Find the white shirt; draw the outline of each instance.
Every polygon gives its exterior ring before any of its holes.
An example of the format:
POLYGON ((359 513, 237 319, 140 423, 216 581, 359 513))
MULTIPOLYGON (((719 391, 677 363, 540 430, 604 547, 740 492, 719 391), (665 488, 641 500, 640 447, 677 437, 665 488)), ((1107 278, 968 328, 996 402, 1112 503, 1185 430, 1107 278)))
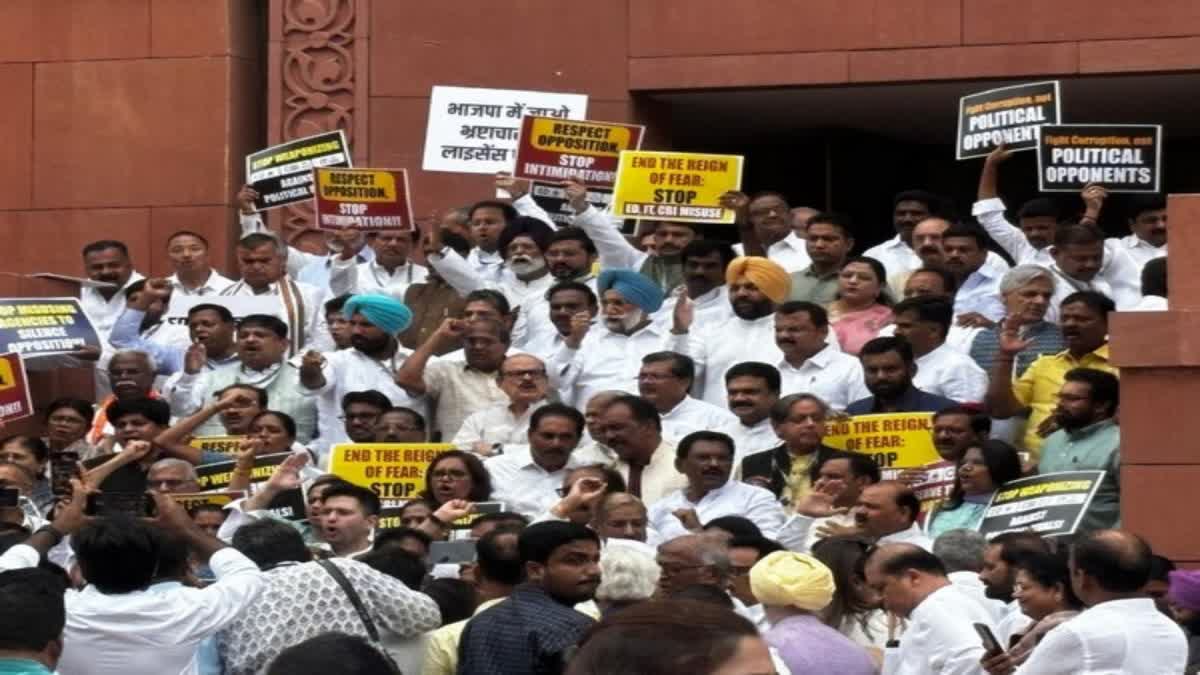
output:
POLYGON ((966 278, 955 294, 953 311, 955 316, 970 313, 978 313, 993 321, 1000 321, 1006 316, 1006 309, 1000 295, 1000 283, 1002 276, 996 269, 990 268, 985 264, 966 278))
POLYGON ((972 208, 972 214, 993 240, 1019 264, 1036 264, 1047 268, 1054 262, 1049 245, 1039 250, 1030 244, 1023 231, 1009 222, 1004 215, 1005 205, 1000 198, 990 198, 975 202, 972 208))
MULTIPOLYGON (((924 263, 908 244, 904 243, 898 234, 892 238, 867 250, 863 256, 875 258, 884 265, 886 278, 890 279, 895 276, 909 273, 922 267, 924 263)), ((997 278, 1002 275, 1009 267, 1008 263, 1001 257, 990 250, 982 267, 996 273, 997 278)))
POLYGON ((667 329, 652 322, 628 336, 612 332, 601 324, 593 325, 580 348, 574 351, 563 344, 547 361, 548 371, 558 374, 560 395, 565 403, 582 409, 594 394, 606 390, 619 390, 635 394, 639 391, 636 382, 643 356, 663 350, 667 329))
POLYGON ((1049 266, 1054 278, 1055 289, 1045 316, 1046 321, 1058 324, 1060 315, 1060 308, 1063 300, 1076 292, 1090 290, 1099 292, 1110 298, 1114 298, 1114 290, 1102 274, 1098 274, 1089 282, 1081 281, 1069 276, 1055 263, 1049 266))
POLYGON ((427 261, 444 280, 464 297, 471 292, 480 289, 492 289, 501 292, 507 299, 511 307, 519 306, 526 298, 537 295, 543 295, 557 280, 547 272, 538 278, 527 281, 521 280, 509 269, 502 270, 496 280, 484 279, 464 258, 448 247, 444 247, 441 252, 427 257, 427 261))
MULTIPOLYGON (((255 602, 265 582, 256 564, 235 549, 225 548, 214 553, 208 562, 218 581, 204 589, 184 588, 143 590, 120 594, 105 594, 90 586, 81 591, 66 590, 66 625, 63 632, 64 651, 56 672, 62 675, 105 675, 168 674, 193 675, 197 673, 196 651, 199 643, 230 623, 255 602)), ((39 556, 34 548, 22 544, 12 547, 0 560, 0 571, 37 566, 39 556)))
POLYGON ((694 509, 702 525, 720 516, 733 515, 743 517, 755 523, 762 531, 764 537, 774 540, 785 520, 783 509, 769 490, 731 479, 718 489, 708 492, 695 504, 686 497, 686 488, 672 492, 653 504, 648 510, 648 521, 660 534, 664 542, 689 533, 673 513, 677 509, 694 509))
POLYGON ((1131 234, 1120 238, 1111 238, 1106 241, 1106 247, 1114 247, 1123 250, 1133 262, 1138 272, 1148 261, 1168 255, 1167 244, 1157 247, 1142 239, 1135 234, 1131 234))
POLYGON ((668 412, 661 414, 662 432, 664 438, 670 441, 677 442, 686 435, 699 430, 716 430, 737 421, 737 417, 727 409, 686 395, 683 400, 668 412))
POLYGON ((505 268, 503 258, 499 252, 486 252, 474 246, 470 251, 467 257, 467 262, 481 279, 489 281, 498 281, 501 273, 505 268))
MULTIPOLYGON (((728 286, 723 284, 691 300, 693 307, 693 315, 692 330, 701 330, 714 323, 725 320, 732 315, 732 308, 728 296, 728 286)), ((659 323, 668 329, 672 326, 674 309, 678 301, 681 288, 676 289, 667 295, 660 310, 652 315, 653 320, 659 323)))
POLYGON ((80 304, 100 339, 102 348, 106 351, 112 350, 108 343, 108 337, 117 319, 125 309, 126 305, 125 291, 129 285, 144 278, 139 272, 133 270, 126 284, 117 289, 110 299, 106 300, 96 288, 81 285, 80 292, 80 304))
POLYGON ((1167 311, 1169 308, 1168 303, 1168 299, 1164 297, 1155 295, 1145 295, 1137 305, 1124 311, 1167 311))
POLYGON ((450 443, 463 450, 472 451, 475 443, 499 444, 506 447, 527 445, 531 417, 534 411, 548 403, 544 399, 531 405, 519 416, 514 415, 509 402, 501 402, 473 413, 466 418, 450 443))
POLYGON ((727 319, 703 329, 682 335, 669 334, 672 343, 666 348, 689 356, 695 361, 697 381, 692 390, 698 397, 714 405, 723 406, 727 405, 727 394, 725 384, 725 372, 733 366, 744 361, 757 361, 767 363, 776 363, 784 357, 775 342, 775 314, 748 321, 731 314, 727 319))
MULTIPOLYGON (((961 326, 956 323, 952 323, 945 341, 946 346, 964 354, 969 354, 974 341, 978 334, 984 331, 983 327, 967 327, 961 326)), ((890 324, 880 329, 878 337, 895 336, 895 324, 890 324)))
POLYGON ((931 552, 933 542, 915 521, 908 529, 899 531, 879 538, 877 544, 881 545, 885 544, 900 543, 912 544, 931 552))
POLYGON ((988 376, 970 357, 946 344, 942 344, 928 353, 915 359, 917 372, 913 379, 914 386, 926 392, 942 396, 961 403, 983 402, 988 385, 988 376))
POLYGON ((584 230, 592 240, 597 250, 601 269, 623 268, 639 271, 650 255, 634 247, 620 231, 620 220, 613 218, 609 212, 598 210, 589 204, 583 212, 575 215, 572 224, 584 230))
MULTIPOLYGON (((528 294, 520 305, 517 319, 513 332, 513 346, 533 352, 534 349, 541 350, 540 358, 545 358, 557 345, 555 338, 561 340, 561 336, 550 319, 550 304, 546 296, 547 291, 528 294)), ((592 292, 596 294, 596 276, 589 274, 573 281, 585 284, 592 292)), ((556 279, 550 277, 550 287, 558 283, 556 279)))
MULTIPOLYGON (((782 266, 789 274, 800 271, 808 267, 812 261, 808 254, 806 246, 806 240, 800 237, 793 232, 789 232, 787 236, 766 248, 766 257, 782 266)), ((744 244, 739 243, 732 245, 737 255, 744 256, 744 244)))
POLYGON ((992 617, 997 626, 996 636, 1002 645, 1008 645, 1007 637, 1000 636, 999 624, 1009 612, 1009 608, 1003 601, 987 598, 984 584, 980 579, 978 573, 970 571, 957 571, 949 573, 947 577, 954 586, 977 601, 992 617))
POLYGON ((349 441, 343 422, 339 418, 342 414, 341 400, 347 392, 375 390, 383 394, 396 406, 407 407, 419 413, 429 422, 428 400, 423 396, 414 398, 394 382, 394 373, 413 352, 399 345, 394 356, 386 361, 379 361, 353 348, 324 353, 325 362, 321 369, 326 385, 312 392, 318 396, 318 427, 320 431, 320 446, 322 454, 335 444, 349 441))
POLYGON ((886 654, 883 670, 886 675, 963 675, 981 673, 980 661, 984 653, 984 648, 972 624, 981 623, 993 627, 991 615, 979 603, 951 583, 927 596, 911 613, 909 623, 901 639, 898 652, 886 654))
POLYGON ((390 272, 375 259, 360 263, 353 259, 343 259, 339 256, 331 259, 329 284, 333 295, 373 293, 386 294, 403 301, 406 290, 411 284, 425 282, 429 271, 423 266, 407 262, 390 272))
POLYGON ((1017 600, 1013 600, 1003 607, 1000 617, 997 619, 995 635, 1002 645, 1006 646, 1010 644, 1011 639, 1014 634, 1024 632, 1034 623, 1033 619, 1023 613, 1017 600))
POLYGON ((781 529, 777 540, 789 550, 804 553, 808 553, 815 544, 822 538, 818 533, 824 525, 829 524, 845 527, 855 527, 855 519, 852 513, 847 512, 826 517, 815 518, 798 513, 790 514, 781 529))
POLYGON ((734 420, 716 430, 729 436, 734 440, 736 452, 735 466, 740 466, 741 461, 746 455, 777 447, 783 443, 776 433, 768 416, 752 426, 747 426, 734 416, 734 420))
POLYGON ((531 452, 527 447, 507 451, 503 454, 487 458, 483 463, 491 478, 493 487, 492 500, 504 502, 510 511, 515 511, 532 519, 555 505, 559 500, 556 490, 562 487, 564 478, 570 469, 586 463, 576 458, 574 451, 564 468, 550 473, 534 461, 531 452))
POLYGON ((871 396, 865 385, 863 370, 859 359, 827 346, 807 360, 799 367, 792 366, 786 359, 781 358, 774 362, 781 375, 781 396, 796 393, 811 393, 819 397, 835 410, 844 410, 849 403, 871 396))
POLYGON ((215 270, 210 270, 209 277, 199 286, 194 289, 190 289, 181 282, 177 273, 166 278, 172 284, 172 297, 181 296, 208 296, 217 295, 236 282, 220 274, 215 270))
MULTIPOLYGON (((303 303, 304 322, 304 342, 299 354, 309 350, 320 351, 329 351, 334 349, 334 343, 327 324, 324 305, 327 299, 325 291, 312 285, 292 280, 300 294, 299 301, 303 303)), ((256 293, 249 285, 239 281, 222 291, 221 295, 232 296, 254 296, 259 295, 274 296, 280 298, 279 318, 289 325, 289 341, 291 341, 296 327, 292 326, 283 297, 280 293, 280 282, 272 282, 264 293, 256 293)), ((300 308, 296 307, 297 314, 300 308)))
POLYGON ((1094 606, 1048 632, 1016 673, 1020 675, 1080 675, 1153 674, 1182 673, 1186 665, 1188 649, 1187 639, 1179 626, 1160 613, 1148 597, 1104 602, 1094 606))

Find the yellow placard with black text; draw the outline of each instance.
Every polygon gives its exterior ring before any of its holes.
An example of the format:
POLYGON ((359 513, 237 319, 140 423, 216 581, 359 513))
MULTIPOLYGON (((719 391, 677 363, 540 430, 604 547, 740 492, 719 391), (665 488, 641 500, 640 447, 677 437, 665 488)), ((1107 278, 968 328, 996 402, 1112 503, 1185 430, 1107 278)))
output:
POLYGON ((612 203, 612 212, 617 218, 656 219, 700 223, 735 223, 736 211, 722 207, 719 198, 727 191, 740 190, 744 160, 743 156, 649 151, 622 151, 612 203))
POLYGON ((382 499, 412 500, 424 489, 426 468, 436 455, 455 446, 443 443, 418 443, 408 444, 386 443, 342 443, 334 446, 331 451, 330 472, 353 484, 371 489, 382 499))
POLYGON ((205 451, 233 455, 237 453, 243 440, 245 440, 245 436, 198 436, 192 438, 189 442, 189 446, 205 451))
POLYGON ((827 433, 822 442, 831 447, 870 455, 882 470, 917 468, 943 461, 933 444, 932 429, 932 413, 893 413, 860 415, 827 423, 827 433))

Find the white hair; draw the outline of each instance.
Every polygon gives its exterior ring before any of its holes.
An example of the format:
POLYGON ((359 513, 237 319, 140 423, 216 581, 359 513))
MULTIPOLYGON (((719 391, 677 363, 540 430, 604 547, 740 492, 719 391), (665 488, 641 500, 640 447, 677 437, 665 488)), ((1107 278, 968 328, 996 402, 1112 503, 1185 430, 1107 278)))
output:
POLYGON ((600 561, 601 575, 601 582, 595 592, 595 600, 613 603, 625 603, 646 600, 653 596, 658 586, 661 570, 654 557, 648 553, 631 547, 608 545, 602 553, 600 561))
POLYGON ((165 458, 157 461, 152 464, 149 469, 151 472, 157 469, 164 469, 176 467, 183 469, 188 480, 196 481, 198 478, 194 465, 189 462, 178 458, 165 458))
POLYGON ((1007 271, 1003 276, 1000 283, 1000 294, 1007 294, 1036 280, 1043 279, 1049 281, 1053 289, 1056 285, 1053 273, 1048 269, 1039 265, 1031 264, 1020 264, 1007 271))
POLYGON ((151 373, 157 373, 157 364, 155 359, 152 354, 143 350, 130 349, 126 350, 120 350, 114 353, 111 360, 122 356, 127 357, 131 356, 144 359, 151 373))

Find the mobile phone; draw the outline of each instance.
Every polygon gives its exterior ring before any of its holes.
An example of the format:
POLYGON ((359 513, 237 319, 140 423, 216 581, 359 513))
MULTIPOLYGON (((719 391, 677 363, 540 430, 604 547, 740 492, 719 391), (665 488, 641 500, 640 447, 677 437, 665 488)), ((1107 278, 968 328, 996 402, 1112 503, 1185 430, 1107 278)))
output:
POLYGON ((101 517, 119 514, 130 515, 136 517, 153 517, 157 515, 155 503, 152 497, 148 493, 140 492, 99 492, 89 494, 85 509, 85 515, 101 517))
POLYGON ((453 564, 469 562, 474 562, 476 558, 475 540, 471 539, 453 541, 438 541, 432 542, 426 560, 427 566, 432 567, 439 564, 453 564))
POLYGON ((974 623, 973 625, 981 640, 987 654, 991 655, 1003 653, 1004 650, 988 625, 981 623, 974 623))
POLYGON ((503 502, 493 501, 488 501, 486 502, 475 502, 473 505, 474 508, 472 514, 475 515, 498 513, 506 511, 506 506, 503 502))
POLYGON ((19 504, 20 491, 16 488, 0 488, 0 507, 17 507, 19 504))

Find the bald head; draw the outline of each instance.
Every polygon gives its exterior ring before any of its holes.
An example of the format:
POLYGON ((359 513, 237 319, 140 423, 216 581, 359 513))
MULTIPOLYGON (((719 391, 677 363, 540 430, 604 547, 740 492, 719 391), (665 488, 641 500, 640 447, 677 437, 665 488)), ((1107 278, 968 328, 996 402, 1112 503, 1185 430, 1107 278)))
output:
POLYGON ((886 544, 875 548, 864 562, 864 572, 868 585, 880 595, 885 609, 906 618, 928 595, 949 584, 943 563, 937 556, 917 546, 910 544, 886 544))
POLYGON ((727 545, 718 538, 705 534, 693 534, 676 538, 659 546, 657 559, 662 569, 660 586, 665 594, 670 594, 692 585, 713 585, 724 589, 727 584, 730 565, 727 545))
POLYGON ((177 458, 166 458, 157 461, 150 466, 147 476, 147 487, 165 493, 193 493, 201 491, 194 466, 188 462, 177 458))
POLYGON ((1071 550, 1071 563, 1073 582, 1077 595, 1089 606, 1113 597, 1139 593, 1150 578, 1153 554, 1149 546, 1137 535, 1121 530, 1097 530, 1083 536, 1074 543, 1071 550))
POLYGON ((942 241, 944 233, 951 227, 951 223, 944 219, 936 217, 929 217, 919 222, 913 230, 913 249, 926 265, 942 263, 942 241))
POLYGON ((910 528, 919 514, 920 504, 914 492, 907 486, 897 481, 881 481, 863 488, 854 510, 855 522, 863 532, 873 537, 881 537, 896 533, 910 528))

